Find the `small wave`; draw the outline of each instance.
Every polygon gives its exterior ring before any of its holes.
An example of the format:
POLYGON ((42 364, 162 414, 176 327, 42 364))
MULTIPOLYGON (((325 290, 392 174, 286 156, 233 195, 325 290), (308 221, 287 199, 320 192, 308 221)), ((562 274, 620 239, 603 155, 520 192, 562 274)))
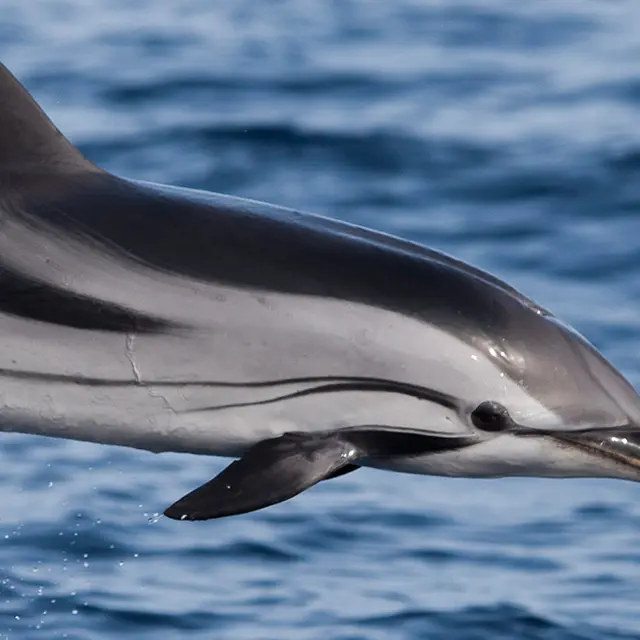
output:
POLYGON ((404 557, 421 561, 434 565, 452 564, 485 566, 490 567, 500 567, 507 570, 534 572, 553 572, 562 568, 561 564, 548 558, 536 556, 525 550, 520 554, 502 551, 497 552, 465 550, 457 549, 428 548, 420 549, 404 550, 402 554, 404 557))
POLYGON ((472 607, 450 612, 438 612, 414 609, 408 609, 389 615, 360 618, 354 621, 358 626, 367 627, 384 628, 394 633, 394 637, 413 638, 428 638, 432 640, 448 640, 452 638, 459 640, 556 640, 594 640, 632 638, 613 632, 601 630, 583 625, 568 626, 513 605, 504 604, 484 607, 472 607))
MULTIPOLYGON (((196 545, 180 551, 182 557, 191 559, 198 558, 212 562, 221 559, 236 563, 253 562, 265 564, 274 563, 280 564, 285 563, 294 563, 302 560, 301 555, 274 542, 269 543, 253 541, 241 541, 219 546, 196 545)), ((167 552, 163 552, 159 555, 163 555, 167 552)))

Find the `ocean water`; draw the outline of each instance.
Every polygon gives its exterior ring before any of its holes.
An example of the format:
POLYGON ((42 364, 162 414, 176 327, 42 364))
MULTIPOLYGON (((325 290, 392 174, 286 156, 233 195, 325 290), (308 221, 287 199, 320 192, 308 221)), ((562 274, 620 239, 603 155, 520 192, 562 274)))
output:
MULTIPOLYGON (((223 2, 151 0, 3 0, 0 16, 0 58, 22 79, 62 130, 93 160, 120 175, 232 193, 334 216, 423 242, 490 270, 515 285, 583 331, 636 385, 640 384, 640 50, 640 3, 631 0, 534 2, 431 0, 288 0, 223 2)), ((205 523, 181 523, 153 516, 176 498, 221 470, 224 460, 173 454, 155 455, 111 447, 4 434, 0 439, 0 639, 57 639, 382 640, 610 640, 640 638, 640 485, 620 481, 513 479, 479 481, 412 476, 365 470, 318 486, 291 501, 254 514, 205 523)))

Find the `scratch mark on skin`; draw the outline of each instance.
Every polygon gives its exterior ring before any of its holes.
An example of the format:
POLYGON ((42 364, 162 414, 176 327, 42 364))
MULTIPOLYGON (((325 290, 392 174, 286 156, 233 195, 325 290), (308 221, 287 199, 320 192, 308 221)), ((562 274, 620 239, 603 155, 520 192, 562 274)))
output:
POLYGON ((135 334, 130 333, 126 335, 126 343, 125 348, 126 356, 130 363, 136 384, 144 387, 142 380, 141 375, 134 358, 134 354, 133 350, 135 341, 135 334))
POLYGON ((136 335, 132 333, 128 333, 126 337, 125 350, 126 356, 130 363, 136 385, 145 388, 150 397, 161 400, 167 409, 176 414, 176 412, 166 397, 160 393, 155 392, 148 384, 143 381, 142 375, 135 358, 134 348, 136 335))

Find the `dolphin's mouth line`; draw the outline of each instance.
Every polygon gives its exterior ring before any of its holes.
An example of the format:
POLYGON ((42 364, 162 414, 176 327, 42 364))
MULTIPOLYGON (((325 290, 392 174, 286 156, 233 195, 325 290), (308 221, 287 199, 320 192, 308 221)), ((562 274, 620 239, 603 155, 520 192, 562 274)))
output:
POLYGON ((518 425, 514 425, 507 433, 523 437, 549 437, 564 444, 568 444, 590 454, 595 454, 600 457, 608 459, 640 471, 640 427, 630 423, 626 423, 605 428, 599 427, 590 427, 572 430, 554 429, 539 429, 518 425))
POLYGON ((622 427, 614 427, 609 429, 591 430, 573 433, 568 432, 552 434, 554 438, 577 447, 589 453, 594 453, 602 457, 607 458, 624 465, 640 471, 640 429, 626 425, 622 427))
POLYGON ((556 429, 527 427, 513 422, 503 433, 523 437, 549 437, 564 444, 568 444, 588 453, 600 456, 640 471, 640 427, 629 422, 604 428, 597 426, 580 428, 575 430, 558 428, 556 429))

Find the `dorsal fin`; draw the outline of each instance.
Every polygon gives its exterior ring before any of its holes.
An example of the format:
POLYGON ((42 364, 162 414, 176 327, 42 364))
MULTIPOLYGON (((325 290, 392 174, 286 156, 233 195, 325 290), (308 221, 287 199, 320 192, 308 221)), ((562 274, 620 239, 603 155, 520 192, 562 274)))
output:
POLYGON ((0 172, 26 171, 35 171, 39 173, 65 173, 83 171, 100 171, 97 167, 82 155, 80 151, 67 140, 51 121, 29 93, 4 65, 0 62, 0 172))

